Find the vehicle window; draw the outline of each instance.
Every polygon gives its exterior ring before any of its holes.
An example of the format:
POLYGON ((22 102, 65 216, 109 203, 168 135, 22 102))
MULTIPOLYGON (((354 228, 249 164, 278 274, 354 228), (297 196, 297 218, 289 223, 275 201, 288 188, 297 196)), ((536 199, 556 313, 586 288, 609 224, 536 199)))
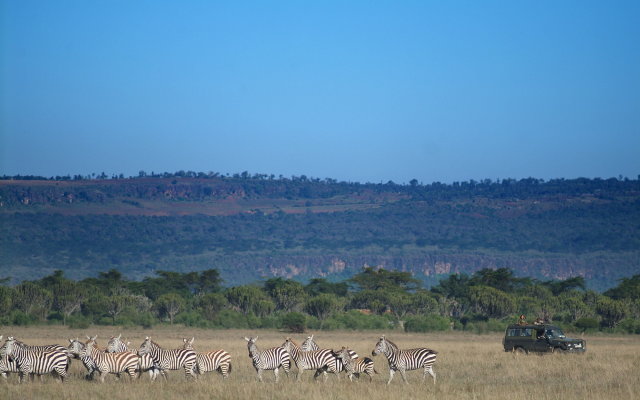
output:
POLYGON ((520 336, 520 333, 521 329, 511 328, 513 329, 508 329, 507 336, 520 336))
POLYGON ((565 336, 562 330, 558 328, 554 328, 556 329, 547 329, 546 331, 546 335, 551 338, 565 338, 565 336))
POLYGON ((532 334, 532 330, 531 328, 527 328, 522 330, 521 336, 528 337, 530 337, 532 334))

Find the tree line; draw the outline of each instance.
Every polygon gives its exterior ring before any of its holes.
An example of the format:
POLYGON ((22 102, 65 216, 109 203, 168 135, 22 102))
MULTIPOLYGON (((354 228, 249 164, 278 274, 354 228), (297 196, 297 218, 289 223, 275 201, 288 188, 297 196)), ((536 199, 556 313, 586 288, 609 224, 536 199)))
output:
POLYGON ((460 330, 476 332, 502 331, 507 323, 515 322, 522 313, 532 321, 538 317, 574 331, 596 330, 640 334, 640 275, 622 279, 617 286, 601 294, 587 289, 583 277, 545 281, 516 277, 511 269, 483 269, 471 275, 461 274, 450 275, 428 290, 408 272, 369 268, 365 269, 344 281, 332 282, 322 278, 314 278, 305 283, 283 278, 270 278, 254 284, 225 287, 217 269, 184 273, 169 271, 157 271, 155 276, 138 281, 128 280, 116 269, 101 272, 95 277, 77 281, 66 278, 60 269, 43 278, 9 286, 9 278, 0 279, 0 325, 61 324, 76 328, 87 328, 90 324, 111 325, 139 325, 147 328, 160 324, 181 324, 206 328, 260 328, 283 329, 300 332, 306 329, 397 329, 413 332, 460 330))

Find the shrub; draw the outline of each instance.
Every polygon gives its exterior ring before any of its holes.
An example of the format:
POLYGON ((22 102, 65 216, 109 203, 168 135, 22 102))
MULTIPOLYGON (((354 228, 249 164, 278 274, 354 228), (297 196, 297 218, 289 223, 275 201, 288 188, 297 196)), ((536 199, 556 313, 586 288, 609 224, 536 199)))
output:
POLYGON ((451 322, 448 318, 437 315, 428 315, 426 316, 418 316, 407 319, 404 325, 406 332, 421 332, 444 331, 451 329, 451 322))
POLYGON ((587 331, 588 330, 593 330, 598 329, 599 325, 599 321, 595 318, 589 317, 584 317, 579 319, 574 323, 575 327, 579 329, 583 332, 587 331))
POLYGON ((306 318, 304 314, 297 312, 292 312, 284 315, 282 319, 282 327, 288 330, 293 333, 304 333, 306 326, 306 318))
POLYGON ((70 329, 88 329, 91 324, 91 320, 83 315, 79 314, 80 315, 74 315, 67 318, 67 325, 68 325, 70 329))

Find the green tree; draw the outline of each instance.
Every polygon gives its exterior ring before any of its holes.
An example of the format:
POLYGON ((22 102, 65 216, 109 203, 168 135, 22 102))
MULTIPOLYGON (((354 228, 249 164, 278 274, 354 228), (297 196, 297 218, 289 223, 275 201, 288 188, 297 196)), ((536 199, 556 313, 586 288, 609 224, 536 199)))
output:
POLYGON ((13 300, 16 296, 15 292, 13 288, 4 286, 0 286, 0 316, 8 315, 12 308, 13 300))
POLYGON ((46 317, 51 309, 52 303, 52 295, 50 291, 32 282, 25 281, 15 287, 15 293, 16 295, 12 305, 26 314, 30 314, 35 316, 42 320, 46 319, 46 317))
POLYGON ((285 315, 282 320, 283 327, 294 333, 303 333, 306 328, 306 318, 304 314, 297 312, 292 312, 285 315))
POLYGON ((328 294, 321 294, 307 300, 304 309, 307 313, 319 319, 321 324, 320 327, 322 328, 323 324, 327 317, 333 313, 338 311, 342 306, 339 300, 335 296, 328 294))
POLYGON ((412 277, 411 273, 399 271, 389 271, 383 268, 377 269, 367 267, 361 272, 352 277, 349 281, 357 286, 361 290, 370 290, 385 289, 409 291, 414 291, 421 287, 421 281, 412 277))
POLYGON ((226 298, 222 294, 218 293, 209 293, 202 295, 198 296, 195 300, 195 306, 199 309, 201 313, 207 320, 211 321, 215 320, 220 312, 228 303, 226 298))
POLYGON ((246 315, 250 312, 253 312, 261 301, 265 299, 265 295, 258 287, 252 286, 238 286, 227 289, 225 296, 232 307, 234 309, 241 312, 246 315))
POLYGON ((475 306, 477 312, 481 313, 490 317, 497 318, 501 318, 515 311, 516 306, 514 297, 511 295, 495 288, 487 286, 473 286, 470 290, 470 296, 471 300, 475 306))
POLYGON ((169 319, 171 325, 173 324, 174 318, 178 313, 184 309, 185 304, 185 300, 177 293, 168 293, 162 295, 156 299, 155 304, 156 309, 160 317, 165 317, 169 319))
POLYGON ((628 307, 623 301, 611 299, 607 297, 603 296, 599 299, 596 308, 597 313, 602 317, 603 322, 606 326, 610 328, 614 328, 619 322, 623 320, 628 313, 628 307))
POLYGON ((276 306, 276 310, 282 310, 288 312, 299 311, 302 307, 306 298, 306 294, 302 285, 298 282, 291 280, 285 280, 281 278, 273 278, 266 281, 264 286, 265 290, 271 297, 274 301, 276 306))
POLYGON ((66 325, 66 321, 69 316, 75 312, 80 310, 82 303, 88 298, 89 292, 87 288, 83 285, 66 279, 64 280, 60 280, 51 286, 53 301, 52 306, 53 310, 60 312, 63 316, 63 324, 66 325))

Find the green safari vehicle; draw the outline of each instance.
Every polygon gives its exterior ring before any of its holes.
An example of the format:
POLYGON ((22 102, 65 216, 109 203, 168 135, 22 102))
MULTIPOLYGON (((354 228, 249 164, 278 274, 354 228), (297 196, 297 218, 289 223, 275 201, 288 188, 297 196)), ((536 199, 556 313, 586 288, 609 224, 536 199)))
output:
POLYGON ((544 353, 560 352, 565 353, 584 353, 586 350, 586 342, 581 339, 575 339, 567 338, 559 327, 548 324, 528 324, 524 325, 515 324, 507 326, 503 341, 504 350, 507 352, 513 352, 521 354, 528 354, 529 352, 544 353))

